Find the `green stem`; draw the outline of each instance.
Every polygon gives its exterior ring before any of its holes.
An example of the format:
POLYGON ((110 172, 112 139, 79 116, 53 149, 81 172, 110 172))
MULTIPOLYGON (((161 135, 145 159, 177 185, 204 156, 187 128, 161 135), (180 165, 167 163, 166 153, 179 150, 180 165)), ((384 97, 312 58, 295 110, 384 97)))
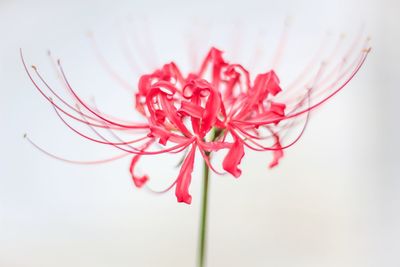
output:
MULTIPOLYGON (((210 170, 207 164, 205 159, 203 159, 203 188, 201 213, 200 230, 199 240, 198 255, 198 267, 204 267, 205 265, 206 243, 207 231, 207 218, 208 196, 209 178, 210 174, 210 170)), ((222 130, 214 127, 211 132, 210 141, 215 141, 223 134, 222 130)), ((206 157, 210 160, 211 152, 205 152, 206 157)))
MULTIPOLYGON (((209 174, 209 168, 207 165, 206 161, 204 159, 203 172, 203 184, 202 205, 201 211, 200 232, 199 241, 198 262, 198 267, 204 267, 205 265, 205 261, 206 239, 207 214, 208 200, 208 196, 209 174)), ((209 152, 205 154, 209 157, 209 152)))

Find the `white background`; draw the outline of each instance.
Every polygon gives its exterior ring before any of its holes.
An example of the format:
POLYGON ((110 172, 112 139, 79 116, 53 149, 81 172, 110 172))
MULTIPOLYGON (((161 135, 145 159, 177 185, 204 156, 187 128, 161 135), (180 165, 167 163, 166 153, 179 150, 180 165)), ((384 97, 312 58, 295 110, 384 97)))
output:
MULTIPOLYGON (((266 54, 273 52, 287 16, 291 18, 290 36, 281 69, 283 82, 296 69, 300 68, 327 31, 337 35, 346 31, 351 38, 363 24, 370 37, 373 50, 364 67, 346 89, 329 102, 314 115, 303 139, 287 152, 278 168, 270 171, 267 167, 271 154, 247 153, 242 163, 243 175, 237 180, 229 176, 213 176, 211 183, 208 262, 210 266, 399 266, 400 233, 399 136, 398 117, 399 41, 399 3, 389 0, 349 1, 197 1, 19 1, 1 0, 0 8, 0 266, 60 266, 194 266, 197 241, 200 194, 201 168, 195 168, 191 190, 194 203, 189 206, 176 203, 173 191, 158 197, 133 187, 128 172, 129 158, 99 166, 77 166, 55 161, 39 153, 21 137, 25 132, 40 145, 57 154, 76 159, 92 159, 115 155, 115 151, 91 144, 74 135, 60 123, 52 109, 34 89, 23 69, 18 52, 22 47, 29 64, 36 64, 50 81, 57 82, 46 54, 47 48, 62 59, 69 77, 79 92, 88 100, 92 95, 107 112, 127 117, 131 115, 133 97, 110 79, 96 60, 85 34, 90 30, 97 36, 101 50, 121 75, 135 84, 138 74, 131 72, 123 55, 120 43, 121 32, 127 33, 147 21, 150 29, 140 26, 136 32, 149 32, 155 43, 158 64, 174 59, 186 66, 185 42, 195 35, 202 56, 211 44, 221 44, 223 50, 236 49, 238 59, 250 54, 252 44, 262 42, 266 54), (245 35, 246 32, 257 32, 262 35, 245 35), (211 29, 213 35, 204 33, 211 29)), ((141 164, 142 171, 152 173, 155 181, 172 181, 174 164, 162 157, 148 157, 141 164)))

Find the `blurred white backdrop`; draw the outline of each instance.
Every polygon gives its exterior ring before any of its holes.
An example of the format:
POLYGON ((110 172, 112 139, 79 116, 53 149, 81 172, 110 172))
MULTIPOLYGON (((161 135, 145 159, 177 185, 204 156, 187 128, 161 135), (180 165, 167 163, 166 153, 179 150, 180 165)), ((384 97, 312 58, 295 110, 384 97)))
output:
MULTIPOLYGON (((212 176, 209 217, 208 266, 400 266, 400 191, 398 159, 399 143, 398 111, 397 102, 400 96, 397 83, 400 56, 399 3, 393 0, 274 1, 21 1, 1 0, 0 5, 0 145, 0 267, 23 266, 194 266, 197 243, 201 168, 195 170, 192 183, 193 205, 177 204, 173 191, 158 197, 133 187, 128 172, 129 158, 99 166, 74 166, 53 160, 38 152, 21 137, 26 132, 38 143, 52 151, 70 158, 87 159, 109 156, 114 152, 86 142, 64 127, 51 108, 35 90, 24 72, 19 56, 19 48, 23 48, 28 63, 37 65, 48 80, 57 81, 46 54, 48 48, 62 60, 69 76, 80 93, 88 99, 93 96, 106 111, 119 115, 130 116, 133 98, 110 78, 96 60, 86 33, 90 31, 95 34, 101 50, 121 75, 134 83, 139 75, 131 73, 120 44, 121 33, 134 33, 133 28, 148 23, 149 28, 139 28, 153 37, 157 53, 156 61, 160 64, 173 59, 187 67, 186 41, 195 33, 202 39, 197 45, 202 56, 211 44, 221 45, 223 50, 236 49, 238 58, 249 55, 253 44, 261 42, 267 54, 273 52, 287 16, 292 19, 287 52, 283 59, 282 72, 290 74, 305 64, 327 31, 337 35, 347 31, 350 39, 362 25, 372 38, 372 51, 364 67, 347 88, 314 114, 303 139, 287 152, 279 167, 273 170, 266 169, 271 155, 249 153, 242 162, 243 175, 238 181, 228 176, 212 176), (210 27, 212 35, 205 34, 210 27), (246 37, 245 31, 253 33, 246 37)), ((173 178, 171 163, 162 157, 144 159, 141 169, 154 175, 154 180, 173 178)))

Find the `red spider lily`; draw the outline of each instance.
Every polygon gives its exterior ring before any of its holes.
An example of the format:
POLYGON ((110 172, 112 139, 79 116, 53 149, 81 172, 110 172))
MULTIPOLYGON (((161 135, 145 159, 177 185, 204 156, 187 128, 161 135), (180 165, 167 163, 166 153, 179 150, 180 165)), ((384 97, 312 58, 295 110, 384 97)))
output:
MULTIPOLYGON (((286 89, 281 87, 277 73, 273 70, 259 74, 253 79, 247 69, 243 65, 230 63, 223 58, 221 49, 211 48, 202 63, 198 71, 184 75, 173 61, 149 74, 142 75, 139 81, 136 95, 136 110, 147 119, 147 123, 130 122, 122 121, 100 111, 95 105, 91 105, 80 98, 68 80, 59 60, 58 67, 64 83, 74 102, 70 103, 58 94, 45 80, 36 67, 33 67, 35 78, 29 70, 21 53, 21 57, 26 71, 37 90, 48 100, 63 123, 73 131, 84 138, 97 143, 106 145, 122 151, 121 155, 101 161, 105 162, 133 154, 129 169, 135 186, 143 187, 150 178, 146 175, 140 176, 134 173, 141 156, 186 151, 178 176, 174 182, 164 192, 174 187, 178 202, 192 203, 189 190, 196 151, 199 151, 207 164, 214 172, 220 173, 212 164, 209 156, 211 152, 226 150, 227 153, 222 163, 222 168, 235 177, 239 177, 242 172, 239 167, 246 148, 257 151, 271 151, 274 156, 269 168, 277 166, 284 155, 283 151, 296 143, 303 134, 307 124, 310 112, 339 92, 354 76, 362 66, 370 49, 363 46, 359 53, 354 53, 354 48, 350 49, 344 60, 328 72, 324 62, 309 81, 301 85, 297 82, 286 89), (298 123, 297 118, 304 118, 304 123, 296 137, 286 144, 282 143, 286 133, 298 123), (94 135, 87 135, 68 122, 65 116, 88 126, 94 135), (123 139, 119 133, 141 133, 142 137, 130 140, 123 139), (347 60, 353 54, 354 61, 347 60), (306 90, 291 90, 299 87, 306 90), (100 131, 105 129, 107 136, 100 131)), ((67 161, 44 150, 33 143, 38 148, 52 157, 67 161)), ((85 164, 98 162, 75 162, 85 164)))

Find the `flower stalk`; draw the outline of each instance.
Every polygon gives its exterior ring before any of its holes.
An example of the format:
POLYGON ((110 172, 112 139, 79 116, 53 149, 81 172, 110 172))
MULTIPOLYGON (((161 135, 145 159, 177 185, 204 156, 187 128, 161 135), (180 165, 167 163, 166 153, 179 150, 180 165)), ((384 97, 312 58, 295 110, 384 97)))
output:
MULTIPOLYGON (((205 267, 206 249, 207 227, 208 202, 209 188, 210 168, 205 159, 203 159, 203 179, 202 198, 201 207, 200 226, 198 250, 198 267, 205 267)), ((216 141, 223 134, 223 130, 219 129, 220 128, 213 127, 211 131, 210 141, 216 141)), ((206 156, 209 162, 211 158, 211 152, 205 151, 205 158, 206 156)))
MULTIPOLYGON (((200 230, 199 238, 198 259, 198 267, 204 267, 205 265, 205 253, 206 247, 207 225, 208 202, 208 200, 209 177, 210 173, 209 168, 205 160, 203 160, 203 181, 202 198, 201 207, 200 230)), ((205 154, 210 158, 210 153, 205 154)))

